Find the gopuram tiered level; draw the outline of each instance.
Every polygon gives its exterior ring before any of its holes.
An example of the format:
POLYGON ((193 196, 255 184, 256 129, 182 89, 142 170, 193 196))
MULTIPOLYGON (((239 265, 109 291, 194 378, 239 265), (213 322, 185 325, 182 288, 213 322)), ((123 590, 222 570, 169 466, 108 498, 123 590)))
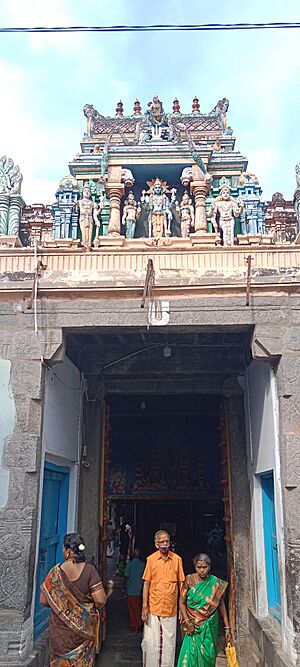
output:
MULTIPOLYGON (((211 555, 214 573, 229 581, 228 608, 241 667, 298 665, 300 660, 300 416, 300 162, 296 167, 296 188, 293 201, 276 192, 268 203, 256 175, 248 171, 246 158, 235 148, 235 137, 228 123, 229 101, 223 97, 209 113, 203 113, 195 96, 189 113, 182 112, 177 98, 168 112, 156 94, 143 111, 137 99, 129 116, 119 101, 114 117, 103 116, 91 104, 84 105, 85 129, 79 152, 69 164, 69 172, 58 184, 54 203, 24 203, 21 192, 22 174, 10 157, 0 156, 0 407, 0 597, 0 666, 46 666, 48 610, 39 603, 39 587, 50 568, 61 559, 63 533, 78 530, 86 540, 88 559, 97 564, 105 583, 109 575, 107 559, 108 524, 117 529, 123 517, 133 526, 136 543, 147 556, 153 549, 153 535, 158 528, 169 530, 175 550, 183 556, 185 572, 191 572, 193 555, 203 550, 211 555)), ((101 624, 101 640, 105 635, 105 622, 101 624)))

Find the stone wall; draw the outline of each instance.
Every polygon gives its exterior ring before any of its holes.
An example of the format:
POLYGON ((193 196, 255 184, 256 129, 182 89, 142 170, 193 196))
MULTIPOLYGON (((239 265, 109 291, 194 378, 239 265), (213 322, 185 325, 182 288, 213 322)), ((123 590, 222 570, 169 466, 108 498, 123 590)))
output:
MULTIPOLYGON (((105 327, 105 331, 147 330, 147 317, 140 305, 140 299, 98 300, 89 299, 67 300, 44 299, 38 303, 38 338, 34 333, 34 317, 16 298, 14 303, 0 302, 1 323, 0 327, 1 357, 11 361, 11 389, 16 409, 16 421, 13 434, 6 441, 2 464, 9 472, 9 492, 7 505, 0 512, 2 543, 0 573, 0 661, 7 666, 17 664, 21 654, 29 653, 32 627, 27 622, 31 614, 34 588, 37 512, 39 491, 42 409, 43 396, 41 355, 48 361, 59 356, 64 343, 63 329, 79 330, 105 327)), ((300 376, 300 299, 297 294, 276 296, 270 293, 263 296, 253 296, 250 307, 246 308, 244 296, 181 299, 170 296, 170 314, 169 331, 184 331, 186 327, 200 331, 202 327, 228 327, 237 330, 241 327, 253 327, 253 357, 271 359, 278 363, 277 378, 281 427, 280 445, 286 552, 286 617, 290 635, 286 630, 281 642, 287 650, 295 639, 294 648, 300 657, 299 579, 300 565, 299 488, 300 427, 298 403, 300 376)), ((249 488, 246 477, 246 454, 242 400, 241 395, 232 395, 227 396, 230 411, 234 501, 235 559, 237 568, 239 649, 242 657, 249 641, 247 610, 251 602, 247 575, 251 569, 249 550, 251 543, 249 513, 249 488)), ((96 525, 99 503, 98 477, 101 434, 101 396, 85 405, 90 463, 90 468, 82 470, 80 488, 79 526, 83 527, 92 518, 96 525)), ((98 533, 87 535, 91 548, 90 557, 97 558, 98 533)))
POLYGON ((42 369, 39 346, 35 336, 29 331, 25 332, 17 315, 12 315, 10 306, 8 315, 2 323, 0 334, 0 346, 1 358, 9 359, 11 364, 10 379, 10 391, 16 408, 16 417, 13 431, 5 440, 2 461, 3 468, 9 472, 9 478, 7 502, 0 512, 0 538, 1 542, 0 559, 0 660, 5 658, 8 664, 14 663, 22 653, 28 653, 31 647, 31 627, 26 631, 26 620, 30 617, 34 583, 37 511, 40 470, 42 404, 42 369))

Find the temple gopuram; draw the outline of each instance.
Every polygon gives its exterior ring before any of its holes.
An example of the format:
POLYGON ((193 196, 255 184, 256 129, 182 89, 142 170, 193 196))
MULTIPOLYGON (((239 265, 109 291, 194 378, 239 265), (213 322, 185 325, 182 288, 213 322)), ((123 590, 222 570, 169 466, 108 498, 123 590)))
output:
MULTIPOLYGON (((210 112, 203 112, 196 96, 186 113, 177 98, 167 107, 155 94, 143 110, 137 98, 128 116, 120 100, 113 116, 104 116, 89 103, 84 106, 84 134, 77 153, 62 174, 51 203, 25 203, 22 196, 22 172, 10 157, 0 156, 0 532, 0 667, 44 667, 48 662, 47 632, 49 611, 39 603, 40 586, 51 567, 62 559, 62 538, 66 532, 77 531, 84 536, 88 559, 97 565, 105 586, 110 576, 108 553, 109 530, 117 531, 125 519, 145 557, 153 551, 153 534, 159 529, 169 531, 173 548, 182 556, 186 573, 191 571, 193 555, 206 551, 212 559, 214 573, 229 582, 227 601, 231 626, 241 667, 290 667, 300 662, 300 437, 300 162, 296 167, 296 187, 293 201, 276 192, 269 203, 263 199, 263 186, 248 168, 247 160, 235 147, 236 139, 229 123, 229 100, 222 97, 210 112)), ((102 617, 99 640, 105 641, 106 627, 102 617)))
MULTIPOLYGON (((268 205, 262 200, 262 190, 255 175, 247 172, 247 161, 235 148, 235 140, 232 129, 227 126, 228 99, 222 99, 209 114, 201 114, 198 97, 194 97, 191 114, 181 114, 179 101, 174 99, 172 113, 166 113, 158 96, 154 96, 144 115, 139 101, 135 101, 132 116, 125 116, 122 101, 117 104, 115 117, 104 117, 89 104, 84 107, 87 124, 86 132, 81 143, 81 151, 69 164, 70 174, 60 181, 56 194, 56 202, 52 207, 52 235, 49 234, 48 206, 43 215, 40 206, 23 208, 21 223, 21 235, 25 245, 37 243, 49 247, 88 246, 88 239, 83 239, 83 226, 79 222, 80 201, 88 199, 96 205, 97 214, 91 223, 90 249, 103 246, 126 247, 133 240, 141 245, 188 247, 246 244, 266 245, 290 239, 271 225, 266 227, 266 210, 268 205), (154 200, 161 198, 160 222, 154 222, 154 200), (223 212, 226 207, 229 212, 229 217, 223 212), (226 196, 231 203, 225 206, 226 196)), ((289 213, 289 223, 293 225, 296 237, 296 216, 293 208, 289 213)))

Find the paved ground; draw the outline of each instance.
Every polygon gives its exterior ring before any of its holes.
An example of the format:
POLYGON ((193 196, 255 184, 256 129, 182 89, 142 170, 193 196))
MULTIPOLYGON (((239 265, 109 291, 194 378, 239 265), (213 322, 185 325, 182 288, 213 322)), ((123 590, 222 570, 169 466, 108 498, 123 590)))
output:
MULTIPOLYGON (((114 585, 113 593, 107 603, 107 636, 96 663, 97 667, 127 667, 142 667, 141 652, 140 646, 141 640, 141 633, 135 634, 131 633, 129 626, 126 598, 120 576, 113 577, 114 585)), ((226 667, 226 658, 219 655, 217 662, 217 667, 226 667)), ((178 638, 178 649, 180 649, 180 641, 178 638)))

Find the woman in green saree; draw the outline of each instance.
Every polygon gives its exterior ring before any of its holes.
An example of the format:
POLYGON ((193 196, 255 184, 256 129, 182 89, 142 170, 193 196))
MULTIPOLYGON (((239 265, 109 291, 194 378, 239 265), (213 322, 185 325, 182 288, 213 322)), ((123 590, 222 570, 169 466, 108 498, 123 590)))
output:
POLYGON ((223 597, 228 583, 210 574, 211 561, 208 555, 201 553, 194 558, 195 574, 187 575, 181 591, 179 606, 181 624, 184 636, 177 667, 215 667, 218 650, 218 608, 224 622, 226 641, 231 641, 231 635, 226 608, 223 597))

